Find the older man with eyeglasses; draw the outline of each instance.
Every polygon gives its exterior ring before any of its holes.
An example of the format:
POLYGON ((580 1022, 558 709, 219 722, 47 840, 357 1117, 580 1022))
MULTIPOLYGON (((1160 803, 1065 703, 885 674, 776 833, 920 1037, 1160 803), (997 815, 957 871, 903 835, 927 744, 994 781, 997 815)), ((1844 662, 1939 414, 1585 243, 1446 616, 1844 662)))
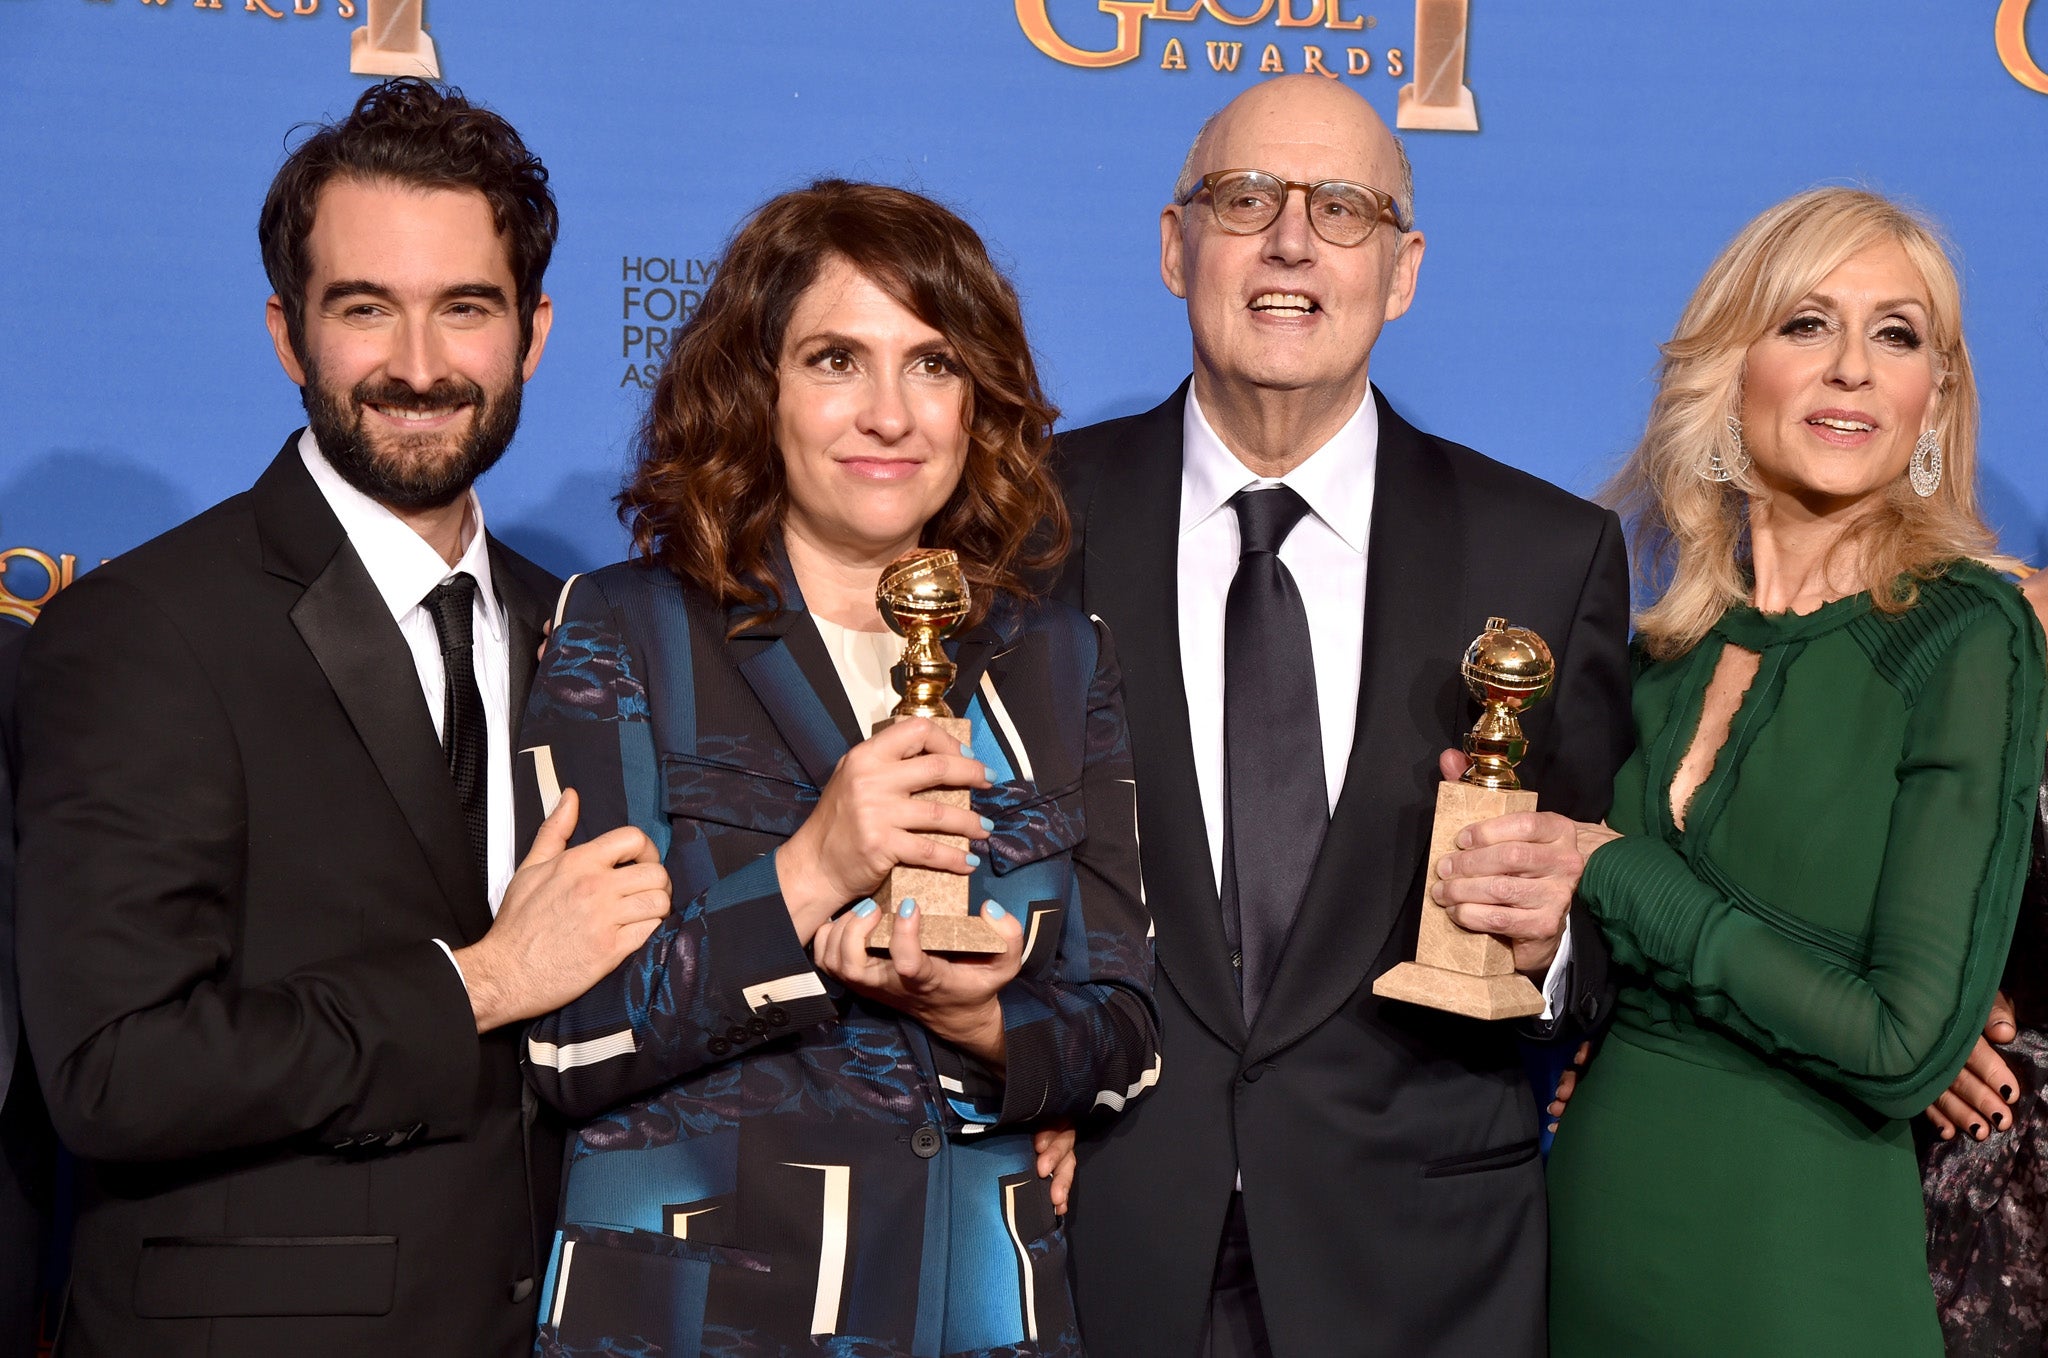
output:
MULTIPOLYGON (((1363 99, 1337 82, 1290 76, 1252 87, 1202 127, 1160 222, 1162 280, 1188 304, 1193 377, 1155 410, 1070 433, 1062 449, 1078 541, 1061 588, 1117 634, 1137 768, 1145 885, 1156 923, 1164 1067, 1158 1091, 1104 1130, 1084 1129, 1070 1236, 1084 1337, 1092 1352, 1130 1358, 1543 1354, 1546 1228, 1537 1123, 1512 1024, 1477 1022, 1374 997, 1372 980, 1414 952, 1439 757, 1472 723, 1457 663, 1490 614, 1536 629, 1556 649, 1556 697, 1529 717, 1525 780, 1551 808, 1598 820, 1628 743, 1626 557, 1614 515, 1403 421, 1367 375, 1381 330, 1411 306, 1424 249, 1405 152, 1363 99)), ((1506 877, 1485 926, 1514 942, 1516 965, 1546 990, 1538 1036, 1590 1024, 1600 1014, 1607 952, 1596 935, 1506 877)))

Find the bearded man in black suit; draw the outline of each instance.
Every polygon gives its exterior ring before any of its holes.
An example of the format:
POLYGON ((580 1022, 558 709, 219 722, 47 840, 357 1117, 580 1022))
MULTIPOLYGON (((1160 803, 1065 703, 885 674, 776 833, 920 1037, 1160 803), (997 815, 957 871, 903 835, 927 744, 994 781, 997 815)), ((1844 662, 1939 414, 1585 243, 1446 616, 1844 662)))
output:
POLYGON ((542 280, 558 222, 545 171, 503 119, 437 87, 406 79, 372 87, 347 118, 304 140, 277 174, 260 220, 274 348, 310 415, 251 489, 86 575, 50 605, 29 636, 20 693, 19 947, 26 1026, 57 1131, 82 1162, 75 1244, 59 1353, 72 1355, 504 1355, 531 1350, 542 1242, 552 1227, 561 1142, 521 1082, 515 1025, 572 999, 637 947, 668 909, 667 878, 645 836, 627 828, 565 850, 576 809, 568 797, 515 871, 510 745, 556 585, 485 532, 472 484, 505 450, 552 319, 542 280))
MULTIPOLYGON (((1144 879, 1157 934, 1164 1071, 1155 1095, 1083 1141, 1070 1228, 1080 1321, 1090 1351, 1130 1358, 1248 1355, 1542 1355, 1544 1351, 1545 1217, 1536 1117, 1511 1024, 1479 1022, 1376 998, 1372 981, 1414 952, 1436 782, 1458 768, 1447 751, 1473 722, 1458 660, 1491 613, 1536 630, 1556 650, 1556 694, 1529 718, 1525 779, 1551 809, 1598 820, 1628 743, 1626 557, 1614 515, 1467 449, 1416 431, 1368 381, 1380 330, 1410 306, 1423 254, 1405 153, 1363 99, 1337 83, 1302 75, 1254 86, 1202 129, 1161 223, 1163 279, 1188 303, 1194 376, 1156 410, 1068 434, 1062 448, 1077 539, 1061 592, 1108 623, 1117 638, 1136 762, 1144 879)), ((1594 930, 1567 927, 1568 897, 1548 877, 1569 840, 1508 865, 1453 908, 1459 923, 1512 939, 1517 966, 1546 990, 1545 1033, 1598 1018, 1607 955, 1594 930)))

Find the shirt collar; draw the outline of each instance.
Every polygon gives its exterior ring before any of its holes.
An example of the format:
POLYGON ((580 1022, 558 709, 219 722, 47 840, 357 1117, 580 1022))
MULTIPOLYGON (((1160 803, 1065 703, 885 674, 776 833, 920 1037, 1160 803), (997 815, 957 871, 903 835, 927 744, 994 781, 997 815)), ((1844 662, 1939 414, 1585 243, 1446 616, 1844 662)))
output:
POLYGON ((462 556, 452 567, 409 526, 388 509, 347 482, 322 454, 311 429, 306 429, 297 443, 302 461, 355 549, 394 620, 401 620, 421 603, 431 590, 460 571, 475 578, 481 615, 492 642, 505 640, 503 616, 493 586, 481 505, 473 489, 464 493, 470 498, 465 519, 466 540, 462 556))
POLYGON ((1328 441, 1276 482, 1252 472, 1230 451, 1210 425, 1190 385, 1183 417, 1183 462, 1179 532, 1184 535, 1224 507, 1241 490, 1255 484, 1285 484, 1300 494, 1314 514, 1354 551, 1363 555, 1369 536, 1378 435, 1377 409, 1370 387, 1356 412, 1328 441))

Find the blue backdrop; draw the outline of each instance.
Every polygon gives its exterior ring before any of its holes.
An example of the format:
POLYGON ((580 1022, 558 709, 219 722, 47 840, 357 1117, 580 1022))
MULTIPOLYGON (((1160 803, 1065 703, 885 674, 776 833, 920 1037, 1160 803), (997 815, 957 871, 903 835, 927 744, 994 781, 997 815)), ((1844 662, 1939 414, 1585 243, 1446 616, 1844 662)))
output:
MULTIPOLYGON (((948 200, 982 230, 1017 280, 1052 391, 1073 424, 1150 406, 1189 366, 1184 316, 1157 278, 1156 216, 1197 123, 1271 64, 1302 71, 1309 48, 1392 119, 1398 88, 1413 78, 1416 5, 1400 0, 897 0, 886 3, 625 3, 620 0, 425 0, 444 77, 508 115, 552 168, 565 228, 548 283, 558 320, 514 449, 484 485, 490 520, 512 543, 559 571, 618 557, 624 542, 609 509, 644 393, 647 335, 685 315, 735 221, 765 196, 825 172, 901 182, 948 200)), ((1471 0, 1468 73, 1480 130, 1408 132, 1428 248, 1417 306, 1381 340, 1373 376, 1416 423, 1586 492, 1641 429, 1657 345, 1716 248, 1768 203, 1819 182, 1859 182, 1918 202, 1948 227, 1962 258, 1985 409, 1985 493, 2009 550, 2048 557, 2048 484, 2034 415, 2048 372, 2048 92, 2028 45, 2048 61, 2048 18, 2027 22, 2028 0, 1723 0, 1711 5, 1623 5, 1604 0, 1471 0)), ((343 113, 370 77, 350 73, 351 39, 371 0, 0 0, 0 319, 0 613, 25 619, 70 555, 80 571, 247 485, 301 414, 265 334, 254 219, 294 122, 343 113)))

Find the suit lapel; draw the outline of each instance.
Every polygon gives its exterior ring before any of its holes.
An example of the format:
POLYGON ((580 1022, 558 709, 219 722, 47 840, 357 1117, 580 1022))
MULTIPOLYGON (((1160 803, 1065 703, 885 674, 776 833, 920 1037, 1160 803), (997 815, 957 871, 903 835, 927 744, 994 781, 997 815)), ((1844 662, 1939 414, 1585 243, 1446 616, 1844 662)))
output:
POLYGON ((1107 620, 1113 631, 1136 758, 1147 904, 1154 917, 1160 963, 1191 1010, 1223 1041, 1241 1047, 1246 1031, 1222 920, 1192 751, 1178 637, 1177 564, 1183 412, 1187 386, 1133 423, 1127 447, 1098 450, 1098 479, 1089 497, 1082 539, 1083 596, 1086 610, 1107 620))
POLYGON ((448 905, 462 944, 474 943, 491 925, 488 903, 469 851, 467 829, 408 647, 362 563, 301 461, 294 436, 253 489, 254 509, 266 571, 305 586, 290 615, 417 840, 448 905))
POLYGON ((1446 463, 1375 389, 1380 431, 1368 558, 1363 648, 1356 728, 1343 789, 1272 989, 1244 1055, 1249 1062, 1271 1054, 1320 1025, 1358 990, 1397 923, 1411 913, 1416 902, 1408 900, 1433 814, 1436 756, 1448 739, 1438 720, 1442 694, 1456 687, 1459 661, 1476 624, 1460 614, 1466 593, 1464 519, 1446 463))
POLYGON ((515 745, 530 688, 537 669, 538 652, 548 627, 554 600, 539 597, 529 586, 525 573, 503 545, 495 537, 487 538, 487 548, 490 554, 493 586, 507 618, 508 672, 508 693, 513 737, 515 745))
MULTIPOLYGON (((773 557, 784 607, 779 613, 742 632, 729 643, 737 667, 786 744, 815 786, 823 788, 843 754, 864 738, 836 670, 806 607, 786 558, 778 547, 773 557)), ((728 612, 728 625, 738 620, 737 612, 728 612)))

